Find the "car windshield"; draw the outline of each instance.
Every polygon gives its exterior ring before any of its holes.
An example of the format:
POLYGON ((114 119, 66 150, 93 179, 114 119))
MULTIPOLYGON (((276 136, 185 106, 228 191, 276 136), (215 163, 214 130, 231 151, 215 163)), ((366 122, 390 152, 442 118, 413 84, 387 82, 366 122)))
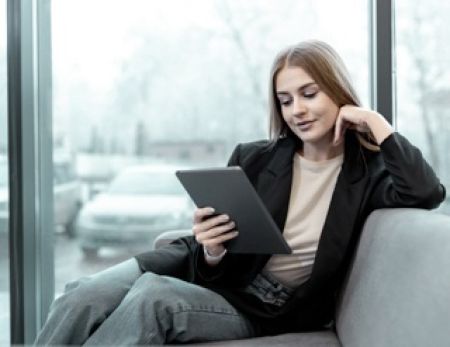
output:
POLYGON ((109 187, 108 192, 111 194, 150 195, 164 194, 177 195, 184 194, 181 185, 177 180, 173 172, 159 172, 155 173, 149 172, 128 172, 119 175, 114 179, 109 187))

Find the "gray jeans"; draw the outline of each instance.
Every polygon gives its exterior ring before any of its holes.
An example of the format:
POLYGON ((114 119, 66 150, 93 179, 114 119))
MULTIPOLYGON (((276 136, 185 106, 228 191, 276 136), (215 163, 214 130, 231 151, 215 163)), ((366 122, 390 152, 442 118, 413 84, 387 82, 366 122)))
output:
MULTIPOLYGON (((142 273, 135 259, 133 258, 99 273, 68 284, 63 295, 52 304, 48 318, 42 330, 35 341, 35 345, 133 345, 175 343, 237 339, 253 337, 257 334, 255 326, 220 295, 208 289, 170 277, 157 275, 149 272, 142 273)), ((278 305, 286 298, 284 289, 280 299, 277 285, 258 275, 254 282, 256 285, 248 286, 245 290, 258 296, 261 300, 278 305), (276 298, 274 301, 270 288, 274 288, 276 298)))
POLYGON ((262 301, 266 303, 281 307, 283 306, 290 297, 293 294, 294 290, 282 284, 269 273, 264 271, 257 275, 253 281, 248 286, 244 288, 244 292, 252 294, 258 297, 262 301))

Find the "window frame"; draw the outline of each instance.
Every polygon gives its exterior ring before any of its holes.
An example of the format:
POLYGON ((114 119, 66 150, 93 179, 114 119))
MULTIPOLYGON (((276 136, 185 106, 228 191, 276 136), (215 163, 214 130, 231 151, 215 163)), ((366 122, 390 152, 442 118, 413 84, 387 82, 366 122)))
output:
POLYGON ((51 63, 50 0, 7 0, 7 83, 8 105, 8 143, 10 203, 9 209, 10 289, 10 336, 11 344, 32 344, 36 335, 47 315, 49 306, 54 296, 53 215, 52 148, 51 63))
POLYGON ((395 83, 396 73, 394 57, 395 55, 395 43, 393 39, 395 36, 395 19, 393 13, 394 0, 369 0, 368 4, 369 6, 369 62, 370 70, 369 87, 371 107, 383 115, 395 128, 396 104, 396 100, 395 83))

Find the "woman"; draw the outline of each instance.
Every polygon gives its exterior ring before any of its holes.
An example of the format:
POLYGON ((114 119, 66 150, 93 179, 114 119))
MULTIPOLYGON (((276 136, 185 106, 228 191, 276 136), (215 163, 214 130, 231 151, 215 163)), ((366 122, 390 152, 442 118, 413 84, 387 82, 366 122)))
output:
POLYGON ((51 309, 48 320, 36 342, 42 344, 123 345, 234 339, 289 332, 322 329, 332 326, 336 296, 346 272, 364 221, 374 209, 389 207, 413 207, 431 209, 437 207, 445 197, 445 190, 417 148, 393 129, 380 113, 362 108, 341 60, 330 46, 320 41, 307 41, 288 48, 279 54, 274 63, 270 82, 271 126, 271 140, 238 145, 232 155, 228 165, 241 165, 293 250, 292 255, 247 255, 226 253, 224 242, 238 236, 233 221, 226 215, 210 216, 215 212, 210 206, 195 210, 193 230, 194 236, 182 238, 163 248, 145 253, 89 278, 82 279, 67 286, 65 294, 56 300, 51 309))

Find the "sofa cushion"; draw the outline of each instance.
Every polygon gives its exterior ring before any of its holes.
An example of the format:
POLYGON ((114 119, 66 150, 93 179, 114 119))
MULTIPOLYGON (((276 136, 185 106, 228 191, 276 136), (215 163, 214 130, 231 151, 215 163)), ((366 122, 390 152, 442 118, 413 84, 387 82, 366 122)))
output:
POLYGON ((337 330, 341 343, 347 347, 396 346, 450 346, 450 217, 430 211, 414 209, 386 209, 373 212, 366 222, 350 275, 344 290, 341 303, 337 315, 337 330))
POLYGON ((224 341, 195 344, 189 344, 189 346, 230 346, 262 347, 266 346, 269 347, 284 346, 303 347, 301 346, 310 347, 339 347, 341 346, 335 334, 331 331, 318 331, 320 332, 297 333, 284 334, 275 336, 260 337, 256 338, 224 341))

